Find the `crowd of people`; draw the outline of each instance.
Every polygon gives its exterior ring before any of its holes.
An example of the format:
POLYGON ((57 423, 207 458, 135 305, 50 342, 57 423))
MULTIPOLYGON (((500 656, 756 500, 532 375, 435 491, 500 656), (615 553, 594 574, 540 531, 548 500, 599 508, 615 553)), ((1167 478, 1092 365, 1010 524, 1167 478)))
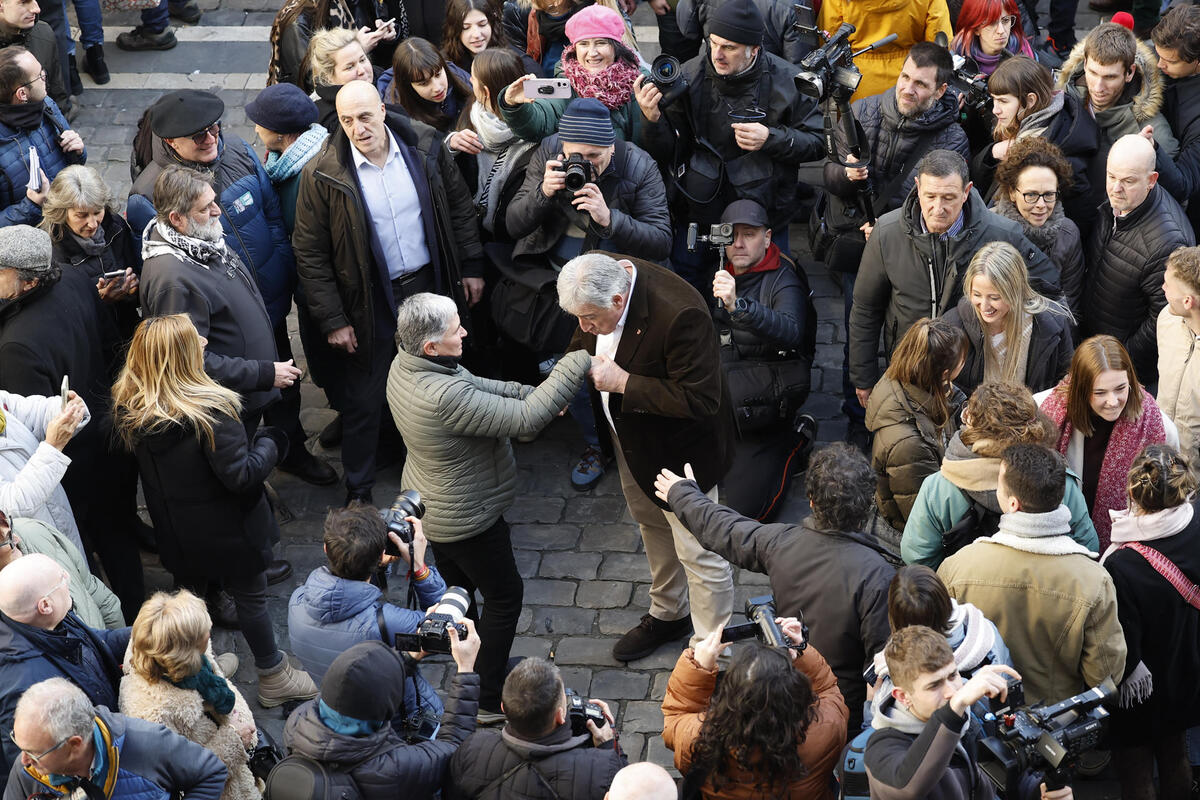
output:
MULTIPOLYGON (((272 28, 268 86, 243 107, 266 156, 222 126, 227 107, 213 92, 165 92, 139 122, 124 213, 69 123, 80 88, 62 1, 0 0, 0 725, 7 800, 195 797, 204 800, 421 797, 518 798, 994 797, 996 772, 983 773, 992 708, 1017 696, 1048 706, 1095 689, 1107 708, 1098 742, 998 790, 1008 797, 1071 798, 1071 782, 1113 767, 1124 799, 1194 797, 1200 754, 1199 370, 1190 362, 1200 336, 1200 122, 1200 5, 1134 3, 1075 42, 1075 0, 1051 0, 1046 36, 1027 0, 824 1, 815 11, 778 0, 651 0, 666 61, 643 58, 629 18, 637 0, 286 0, 272 28), (664 688, 662 737, 683 780, 650 763, 628 764, 608 702, 575 696, 551 659, 509 657, 525 597, 506 516, 520 491, 514 446, 569 413, 581 456, 558 466, 580 492, 615 470, 650 567, 649 608, 611 650, 625 664, 688 640, 664 688), (283 651, 267 608, 268 586, 290 579, 268 478, 275 469, 345 493, 323 522, 324 565, 295 581, 283 651), (815 450, 817 422, 806 412, 818 330, 808 273, 828 268, 844 291, 842 388, 847 440, 815 450), (254 663, 257 705, 289 711, 282 743, 268 742, 233 678, 239 658, 212 650, 213 626, 241 631, 254 663), (833 73, 796 80, 799 64, 845 22, 855 51, 892 32, 895 39, 833 73), (737 567, 767 574, 772 594, 749 609, 761 641, 729 648, 737 567), (319 433, 301 425, 299 384, 306 373, 337 416, 319 433), (155 552, 175 586, 147 597, 141 551, 155 552), (397 462, 411 496, 374 497, 378 470, 397 462), (456 669, 444 688, 421 674, 426 654, 448 653, 456 669), (798 474, 812 513, 776 522, 798 474), (287 323, 294 312, 307 372, 297 366, 287 323), (342 448, 340 471, 308 445, 342 448), (790 226, 807 222, 810 250, 791 242, 790 226)), ((135 51, 174 47, 170 17, 197 22, 197 4, 161 0, 116 44, 135 51)), ((106 81, 98 0, 75 0, 87 72, 106 81)))

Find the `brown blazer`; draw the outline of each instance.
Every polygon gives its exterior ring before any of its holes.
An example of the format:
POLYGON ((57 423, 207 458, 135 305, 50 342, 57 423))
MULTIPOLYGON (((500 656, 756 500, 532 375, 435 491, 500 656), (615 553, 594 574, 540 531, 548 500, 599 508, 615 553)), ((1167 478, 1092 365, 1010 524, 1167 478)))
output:
MULTIPOLYGON (((684 463, 691 463, 701 488, 706 492, 722 479, 733 461, 735 429, 730 398, 720 367, 719 343, 707 305, 697 291, 675 274, 653 262, 606 252, 614 258, 632 261, 637 271, 624 330, 614 361, 631 374, 624 395, 609 394, 609 407, 630 473, 644 493, 665 510, 669 507, 654 496, 654 479, 664 466, 681 475, 684 463)), ((614 451, 599 392, 590 388, 602 450, 611 457, 614 451)), ((594 356, 597 337, 577 328, 567 352, 583 348, 594 356)))

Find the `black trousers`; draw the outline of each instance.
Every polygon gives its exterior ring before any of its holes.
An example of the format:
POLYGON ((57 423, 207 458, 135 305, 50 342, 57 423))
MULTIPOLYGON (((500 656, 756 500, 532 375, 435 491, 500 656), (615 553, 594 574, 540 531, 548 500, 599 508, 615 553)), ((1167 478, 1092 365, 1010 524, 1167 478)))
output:
POLYGON ((518 571, 512 551, 509 526, 502 517, 479 535, 460 541, 445 543, 431 543, 438 569, 448 586, 461 586, 473 597, 467 614, 477 621, 477 630, 481 640, 481 647, 475 667, 481 681, 480 708, 498 712, 507 664, 523 602, 523 581, 518 571), (474 597, 476 589, 483 596, 483 614, 478 613, 474 597))
MULTIPOLYGON (((278 664, 280 655, 267 605, 267 581, 265 572, 251 576, 236 578, 225 577, 219 581, 220 587, 227 591, 234 601, 237 619, 243 635, 254 657, 256 668, 266 669, 278 664)), ((218 587, 215 582, 203 577, 176 575, 177 585, 188 589, 200 597, 207 597, 210 587, 215 591, 218 587)))

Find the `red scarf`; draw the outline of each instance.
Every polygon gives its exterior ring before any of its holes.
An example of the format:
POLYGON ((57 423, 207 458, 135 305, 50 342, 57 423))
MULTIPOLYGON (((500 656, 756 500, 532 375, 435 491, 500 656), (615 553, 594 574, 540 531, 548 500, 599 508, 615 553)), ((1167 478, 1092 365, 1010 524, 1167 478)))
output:
POLYGON ((570 45, 564 50, 561 62, 564 75, 568 78, 576 94, 581 97, 589 97, 599 100, 611 111, 622 107, 629 102, 633 91, 633 83, 641 72, 636 66, 618 58, 609 66, 598 73, 591 72, 577 60, 574 45, 570 45))
MULTIPOLYGON (((1146 445, 1166 442, 1165 430, 1161 413, 1153 397, 1139 386, 1142 403, 1142 414, 1133 421, 1122 417, 1114 425, 1103 459, 1091 516, 1100 540, 1100 554, 1109 547, 1112 522, 1109 510, 1122 510, 1128 507, 1127 485, 1129 472, 1134 460, 1146 445)), ((1059 391, 1060 387, 1069 387, 1065 380, 1043 400, 1041 410, 1049 416, 1059 428, 1060 434, 1056 449, 1065 456, 1074 429, 1066 415, 1065 391, 1059 391)))
POLYGON ((767 272, 777 270, 780 266, 781 252, 776 244, 772 241, 760 262, 741 272, 735 275, 742 275, 759 272, 767 272))

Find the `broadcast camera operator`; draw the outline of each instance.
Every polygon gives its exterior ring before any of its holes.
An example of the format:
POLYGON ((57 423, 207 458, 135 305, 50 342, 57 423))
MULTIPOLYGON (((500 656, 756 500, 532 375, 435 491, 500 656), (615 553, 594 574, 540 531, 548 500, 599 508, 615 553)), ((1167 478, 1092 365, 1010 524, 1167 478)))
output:
MULTIPOLYGON (((703 229, 718 220, 722 210, 735 199, 753 199, 765 208, 779 249, 789 251, 787 224, 794 214, 798 165, 824 157, 820 117, 815 100, 801 94, 794 82, 796 66, 763 50, 764 20, 754 0, 727 0, 707 18, 707 48, 672 73, 676 76, 669 87, 641 76, 634 84, 637 101, 648 124, 640 129, 638 143, 651 153, 672 182, 674 219, 699 223, 703 229)), ((671 258, 675 271, 706 295, 708 277, 715 269, 716 253, 710 248, 691 254, 686 249, 686 225, 677 225, 671 258)))
MULTIPOLYGON (((964 684, 959 675, 954 655, 944 635, 924 626, 910 626, 893 633, 884 654, 895 685, 890 694, 876 694, 872 724, 876 731, 867 742, 864 759, 873 800, 885 800, 972 798, 982 800, 997 797, 991 781, 980 769, 976 754, 975 731, 971 730, 969 708, 984 697, 1006 699, 1009 678, 1021 678, 1010 666, 985 665, 964 684)), ((1041 784, 1041 800, 1071 800, 1073 794, 1070 787, 1049 791, 1041 784)))
POLYGON ((812 624, 811 641, 830 664, 849 710, 849 731, 858 732, 867 691, 862 675, 889 637, 888 589, 900 559, 863 531, 872 511, 876 477, 862 453, 845 444, 837 443, 815 453, 808 467, 805 488, 813 514, 796 525, 761 525, 709 500, 692 480, 689 464, 686 479, 664 469, 655 481, 656 492, 703 545, 738 566, 768 575, 780 615, 793 616, 803 613, 812 624))
MULTIPOLYGON (((293 651, 315 682, 322 682, 333 660, 353 645, 361 641, 382 640, 391 647, 395 633, 414 633, 425 616, 424 610, 438 603, 447 587, 436 567, 425 563, 427 541, 419 519, 409 516, 406 521, 411 527, 412 548, 388 526, 375 507, 354 502, 350 507, 331 509, 324 523, 323 544, 328 564, 311 572, 305 582, 292 593, 288 611, 288 631, 293 651), (377 568, 399 561, 407 567, 419 611, 387 603, 381 588, 370 582, 377 568), (401 555, 389 555, 385 552, 389 541, 401 555)), ((405 705, 410 712, 419 707, 435 720, 442 715, 442 702, 413 664, 410 670, 413 680, 406 682, 405 705)))
POLYGON ((594 699, 585 701, 565 688, 558 667, 543 658, 525 658, 514 667, 503 684, 503 708, 508 718, 503 730, 482 729, 469 736, 451 760, 443 800, 518 798, 526 800, 603 800, 617 772, 625 766, 627 758, 617 745, 613 716, 606 702, 594 699))

